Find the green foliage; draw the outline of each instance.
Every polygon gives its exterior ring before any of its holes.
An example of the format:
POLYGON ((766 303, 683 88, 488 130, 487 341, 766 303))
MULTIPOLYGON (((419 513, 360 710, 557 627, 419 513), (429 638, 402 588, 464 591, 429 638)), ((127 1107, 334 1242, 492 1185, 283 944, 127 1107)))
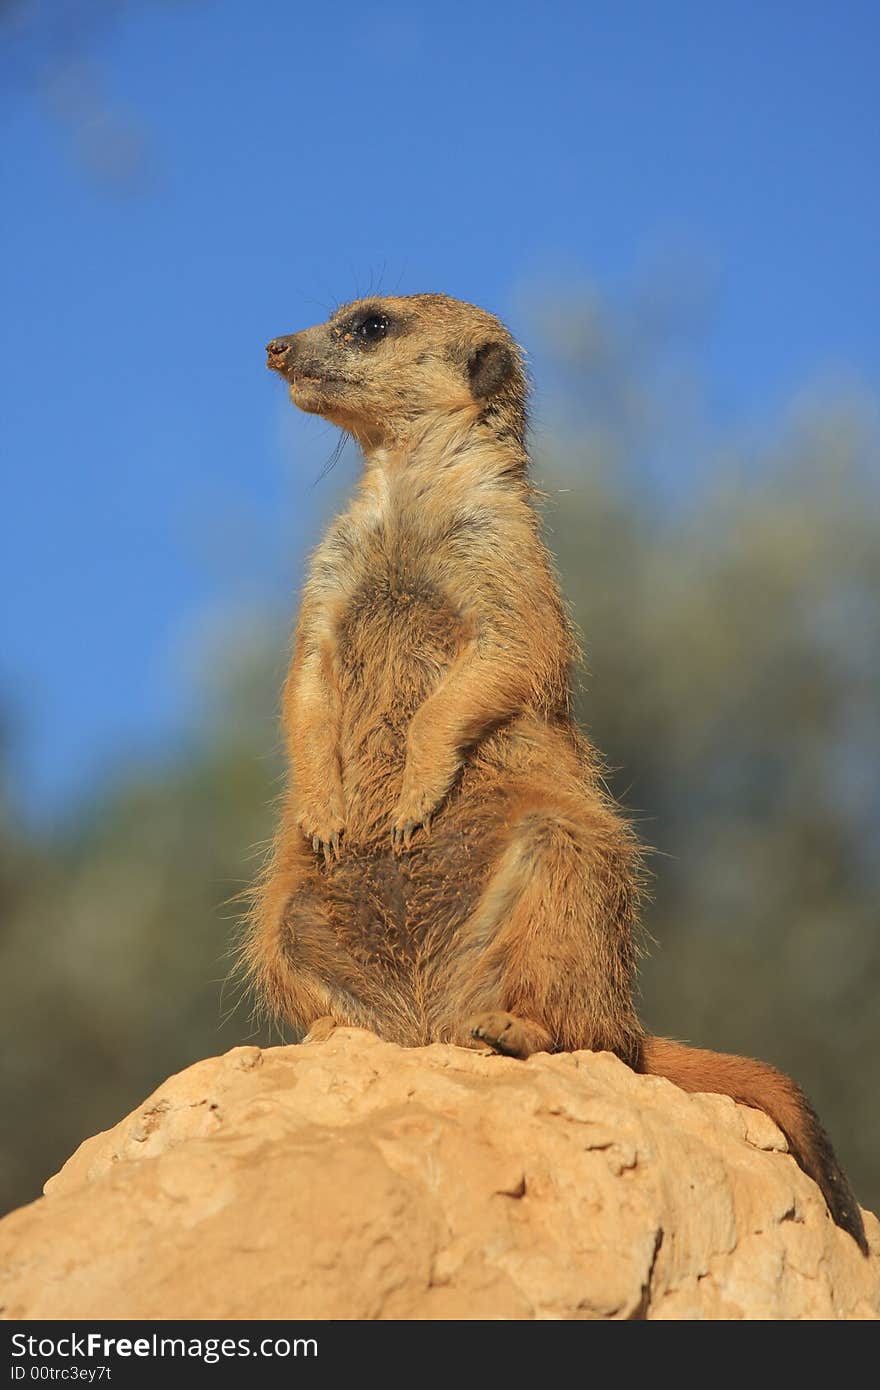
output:
MULTIPOLYGON (((643 970, 644 1016, 652 1030, 773 1061, 796 1076, 818 1105, 863 1202, 880 1203, 880 1121, 872 1078, 880 1049, 880 935, 877 920, 880 807, 876 767, 880 736, 880 562, 876 430, 865 402, 811 409, 761 449, 719 448, 669 396, 669 363, 644 330, 612 333, 594 306, 551 317, 560 355, 558 401, 542 412, 559 423, 554 435, 542 430, 535 475, 544 489, 549 534, 588 653, 579 713, 609 763, 609 782, 655 848, 655 898, 645 922, 655 943, 643 970), (657 437, 689 459, 677 496, 654 484, 657 437)), ((116 1121, 169 1072, 256 1035, 233 987, 223 989, 237 893, 252 879, 271 828, 280 773, 274 715, 287 644, 282 624, 217 669, 198 737, 165 764, 123 774, 63 830, 41 841, 18 835, 12 806, 0 814, 2 928, 4 1128, 10 1148, 0 1171, 6 1205, 30 1198, 80 1138, 116 1121)))
POLYGON ((236 988, 227 982, 231 936, 241 905, 233 900, 255 876, 271 830, 280 777, 275 712, 286 641, 282 630, 267 662, 248 649, 248 665, 223 675, 223 707, 188 749, 178 750, 173 762, 128 773, 45 844, 17 843, 6 833, 1 884, 4 910, 0 948, 5 994, 2 1022, 2 1083, 7 1124, 0 1162, 0 1190, 5 1206, 29 1199, 82 1138, 115 1122, 171 1072, 244 1041, 269 1041, 254 1029, 236 988))

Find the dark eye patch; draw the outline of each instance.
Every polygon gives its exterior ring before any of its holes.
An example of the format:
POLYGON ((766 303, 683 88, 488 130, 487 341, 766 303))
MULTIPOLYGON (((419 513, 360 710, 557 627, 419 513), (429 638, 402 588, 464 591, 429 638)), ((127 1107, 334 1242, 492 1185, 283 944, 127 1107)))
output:
POLYGON ((358 343, 371 344, 379 341, 386 336, 389 326, 388 316, 379 312, 378 314, 369 314, 359 319, 353 328, 353 337, 358 343))
POLYGON ((343 343, 360 348, 371 348, 380 343, 395 325, 389 315, 378 309, 360 311, 338 326, 336 332, 343 343))

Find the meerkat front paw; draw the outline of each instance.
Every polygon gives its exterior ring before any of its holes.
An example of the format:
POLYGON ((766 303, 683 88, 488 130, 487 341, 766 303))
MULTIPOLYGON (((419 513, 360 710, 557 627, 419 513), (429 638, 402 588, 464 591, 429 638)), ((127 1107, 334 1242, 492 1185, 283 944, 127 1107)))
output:
POLYGON ((391 825, 391 838, 394 850, 409 849, 414 834, 421 829, 427 834, 430 830, 432 819, 446 796, 458 770, 457 764, 449 774, 428 782, 406 776, 400 798, 395 809, 391 825))
POLYGON ((391 828, 392 845, 396 851, 409 850, 414 833, 421 829, 427 835, 430 831, 431 821, 437 802, 429 797, 421 797, 401 798, 396 808, 391 828))
POLYGON ((316 855, 322 855, 325 865, 339 860, 341 852, 340 847, 340 838, 345 828, 341 802, 335 799, 328 806, 319 808, 313 804, 303 810, 297 819, 298 826, 305 838, 311 840, 313 849, 316 855))
POLYGON ((427 815, 419 819, 399 815, 393 822, 391 832, 392 845, 395 851, 408 850, 411 846, 413 836, 419 829, 423 829, 426 834, 430 832, 431 817, 427 815))

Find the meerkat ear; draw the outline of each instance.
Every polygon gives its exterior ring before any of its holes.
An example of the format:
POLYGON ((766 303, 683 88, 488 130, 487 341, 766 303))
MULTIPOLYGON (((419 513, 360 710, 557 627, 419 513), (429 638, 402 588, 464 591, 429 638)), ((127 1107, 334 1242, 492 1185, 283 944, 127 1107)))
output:
POLYGON ((516 365, 513 351, 507 344, 497 341, 488 341, 472 351, 467 362, 467 372, 472 394, 476 400, 489 400, 509 381, 515 370, 516 365))

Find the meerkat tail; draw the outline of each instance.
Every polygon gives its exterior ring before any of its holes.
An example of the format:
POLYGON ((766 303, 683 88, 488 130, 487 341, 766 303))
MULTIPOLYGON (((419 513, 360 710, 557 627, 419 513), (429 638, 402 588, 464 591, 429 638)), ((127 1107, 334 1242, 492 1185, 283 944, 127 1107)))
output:
POLYGON ((807 1099, 793 1080, 768 1064, 751 1059, 697 1048, 659 1037, 648 1037, 644 1039, 640 1071, 665 1077, 687 1092, 706 1092, 724 1094, 739 1102, 764 1111, 780 1128, 787 1139, 791 1153, 803 1171, 815 1181, 822 1192, 834 1222, 852 1236, 863 1253, 869 1254, 861 1211, 835 1154, 829 1137, 807 1099))

